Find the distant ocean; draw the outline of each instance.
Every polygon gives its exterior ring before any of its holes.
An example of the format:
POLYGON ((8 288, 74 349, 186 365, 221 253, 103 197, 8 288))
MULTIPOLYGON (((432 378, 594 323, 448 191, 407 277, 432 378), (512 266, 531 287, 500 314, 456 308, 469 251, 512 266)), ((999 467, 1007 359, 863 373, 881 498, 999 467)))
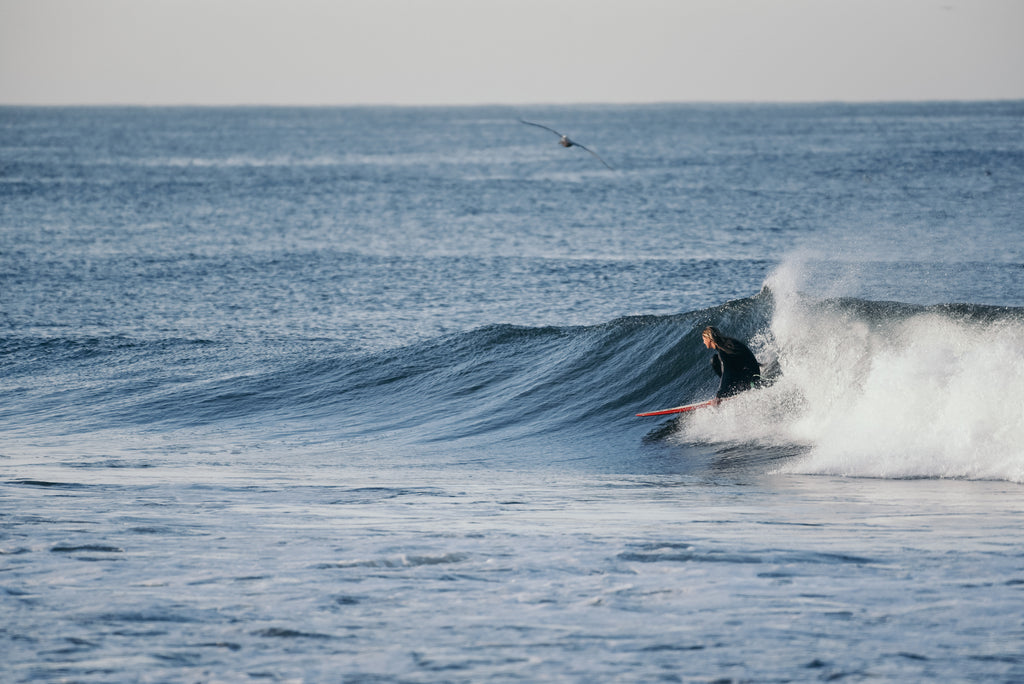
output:
POLYGON ((1024 102, 890 104, 363 108, 0 108, 0 679, 7 682, 565 682, 1024 681, 1024 102), (707 324, 748 342, 760 360, 782 371, 775 385, 675 419, 633 414, 711 398, 717 385, 699 334, 707 324), (555 128, 601 156, 600 160, 520 118, 555 128))

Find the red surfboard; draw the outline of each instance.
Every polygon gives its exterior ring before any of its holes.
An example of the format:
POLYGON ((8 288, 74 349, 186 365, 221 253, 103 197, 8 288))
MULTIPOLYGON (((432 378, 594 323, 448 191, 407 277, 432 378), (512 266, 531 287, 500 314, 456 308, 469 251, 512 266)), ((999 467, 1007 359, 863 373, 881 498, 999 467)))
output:
POLYGON ((712 399, 704 402, 697 403, 661 410, 635 414, 639 417, 652 416, 656 416, 688 412, 699 408, 711 406, 715 404, 716 400, 712 399))

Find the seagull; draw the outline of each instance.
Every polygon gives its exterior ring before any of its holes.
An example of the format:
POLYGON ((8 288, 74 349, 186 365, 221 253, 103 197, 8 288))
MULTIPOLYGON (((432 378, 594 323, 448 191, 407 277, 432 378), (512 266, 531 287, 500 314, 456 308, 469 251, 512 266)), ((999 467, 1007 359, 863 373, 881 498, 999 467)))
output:
POLYGON ((590 153, 609 169, 613 169, 607 162, 596 153, 583 145, 571 140, 567 135, 562 134, 555 130, 547 126, 540 124, 520 119, 521 123, 538 127, 549 131, 559 136, 560 138, 559 144, 567 148, 574 146, 578 147, 590 153))

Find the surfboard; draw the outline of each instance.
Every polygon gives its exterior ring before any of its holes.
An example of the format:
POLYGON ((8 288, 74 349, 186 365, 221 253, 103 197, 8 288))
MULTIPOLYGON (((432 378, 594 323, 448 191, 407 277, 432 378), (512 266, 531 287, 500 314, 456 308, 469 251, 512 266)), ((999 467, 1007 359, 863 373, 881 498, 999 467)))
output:
POLYGON ((715 399, 687 405, 666 409, 655 411, 640 413, 635 415, 639 417, 652 416, 656 416, 688 412, 699 408, 711 406, 715 404, 715 399))

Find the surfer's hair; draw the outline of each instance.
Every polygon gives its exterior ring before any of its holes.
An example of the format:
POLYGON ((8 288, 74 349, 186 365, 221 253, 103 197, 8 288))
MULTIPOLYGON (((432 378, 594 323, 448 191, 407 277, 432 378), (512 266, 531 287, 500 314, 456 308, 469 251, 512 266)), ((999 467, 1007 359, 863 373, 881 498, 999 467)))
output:
POLYGON ((725 336, 714 326, 707 326, 702 332, 702 336, 709 337, 713 342, 716 348, 729 352, 733 351, 735 347, 733 340, 725 336))
POLYGON ((706 326, 702 332, 702 337, 708 337, 717 345, 722 342, 724 337, 718 329, 712 326, 706 326))

